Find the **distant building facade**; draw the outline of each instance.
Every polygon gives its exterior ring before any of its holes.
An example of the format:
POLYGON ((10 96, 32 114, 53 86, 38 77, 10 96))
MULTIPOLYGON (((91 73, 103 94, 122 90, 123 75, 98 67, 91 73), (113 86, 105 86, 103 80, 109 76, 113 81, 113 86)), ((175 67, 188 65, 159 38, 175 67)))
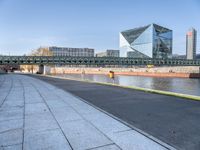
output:
POLYGON ((196 59, 200 59, 200 54, 197 54, 196 57, 196 59))
POLYGON ((86 48, 76 48, 62 47, 58 47, 52 46, 54 47, 48 47, 48 50, 52 52, 53 54, 53 56, 65 56, 80 57, 94 57, 94 49, 86 48))
POLYGON ((186 55, 183 55, 175 54, 171 57, 174 59, 186 59, 186 55))
POLYGON ((196 49, 197 35, 197 31, 193 28, 189 29, 189 30, 186 35, 186 53, 187 59, 196 59, 196 49))
POLYGON ((172 58, 172 30, 166 28, 155 24, 151 24, 146 26, 128 30, 120 32, 120 42, 121 56, 124 57, 129 56, 127 57, 142 58, 172 58))
POLYGON ((96 57, 119 57, 120 55, 120 50, 106 50, 105 52, 101 52, 96 54, 96 57))
MULTIPOLYGON (((175 59, 186 59, 186 55, 182 55, 174 54, 172 58, 175 59)), ((200 54, 196 54, 196 59, 200 59, 200 54)))

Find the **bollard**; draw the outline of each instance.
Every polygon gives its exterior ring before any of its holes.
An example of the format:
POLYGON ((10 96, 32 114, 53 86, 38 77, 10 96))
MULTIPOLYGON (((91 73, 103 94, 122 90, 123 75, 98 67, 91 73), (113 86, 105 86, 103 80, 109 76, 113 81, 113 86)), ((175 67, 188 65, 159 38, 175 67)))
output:
POLYGON ((109 72, 109 77, 112 78, 114 78, 114 72, 112 71, 109 72))

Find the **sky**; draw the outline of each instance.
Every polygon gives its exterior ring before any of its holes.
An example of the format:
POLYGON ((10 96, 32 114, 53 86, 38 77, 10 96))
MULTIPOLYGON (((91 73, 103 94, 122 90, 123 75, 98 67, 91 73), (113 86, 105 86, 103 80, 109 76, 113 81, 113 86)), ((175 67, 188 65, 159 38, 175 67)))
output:
POLYGON ((186 44, 186 38, 185 40, 186 33, 189 28, 194 27, 197 31, 197 52, 200 53, 200 0, 0 0, 0 54, 9 55, 22 55, 27 54, 41 46, 51 46, 74 47, 85 47, 94 48, 96 52, 104 51, 107 49, 119 49, 119 35, 120 31, 155 23, 173 30, 173 54, 185 54, 186 44))

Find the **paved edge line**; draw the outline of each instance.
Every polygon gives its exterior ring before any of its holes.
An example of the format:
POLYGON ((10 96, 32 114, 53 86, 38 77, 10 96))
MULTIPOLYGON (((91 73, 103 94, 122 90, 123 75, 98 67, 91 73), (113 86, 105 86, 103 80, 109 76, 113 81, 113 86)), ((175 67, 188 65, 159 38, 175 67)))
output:
POLYGON ((119 87, 128 89, 132 89, 140 91, 152 93, 164 95, 171 96, 173 96, 186 99, 187 100, 189 100, 200 101, 200 96, 196 96, 187 94, 183 94, 179 93, 166 91, 151 89, 138 87, 136 86, 127 86, 115 84, 111 83, 99 82, 87 80, 75 79, 68 78, 64 77, 53 76, 49 75, 37 75, 40 76, 44 76, 54 78, 69 80, 78 81, 89 83, 93 83, 103 85, 105 85, 119 87))
POLYGON ((125 125, 129 127, 133 130, 134 130, 139 133, 143 135, 156 143, 170 150, 176 150, 175 148, 168 144, 162 141, 147 133, 143 131, 128 123, 119 118, 104 110, 85 100, 80 97, 73 94, 69 92, 67 92, 71 95, 77 98, 82 101, 98 110, 114 119, 125 125))
MULTIPOLYGON (((175 146, 172 146, 168 143, 166 143, 147 133, 138 128, 137 128, 134 126, 119 118, 104 110, 85 100, 80 97, 75 95, 70 92, 67 92, 71 95, 77 98, 82 101, 98 110, 114 119, 129 127, 133 130, 134 130, 139 133, 153 141, 169 150, 176 150, 175 146)), ((70 80, 70 79, 62 77, 56 77, 48 75, 34 75, 37 76, 50 77, 59 79, 63 79, 70 80)), ((90 83, 94 83, 101 84, 101 82, 97 82, 81 80, 71 79, 74 81, 81 81, 85 82, 83 81, 90 83)), ((116 86, 121 87, 117 85, 116 85, 116 86)), ((112 85, 112 84, 110 84, 108 85, 112 85)), ((54 84, 53 86, 55 86, 54 84)), ((114 85, 116 84, 113 84, 114 85)))

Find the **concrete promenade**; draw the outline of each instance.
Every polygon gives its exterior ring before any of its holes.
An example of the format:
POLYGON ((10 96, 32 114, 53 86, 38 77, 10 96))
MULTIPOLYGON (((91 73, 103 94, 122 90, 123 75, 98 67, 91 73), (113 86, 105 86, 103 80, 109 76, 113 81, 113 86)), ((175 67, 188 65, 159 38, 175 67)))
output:
POLYGON ((0 75, 0 150, 73 150, 87 150, 91 149, 98 150, 118 150, 122 149, 127 150, 163 150, 167 148, 150 139, 110 116, 95 108, 69 93, 45 82, 28 76, 12 74, 7 75, 0 75))
POLYGON ((130 124, 131 125, 169 144, 178 149, 185 150, 199 150, 200 148, 200 101, 195 101, 178 97, 164 95, 151 93, 137 90, 105 85, 100 84, 69 80, 42 76, 33 76, 42 80, 80 97, 87 101, 88 103, 92 104, 130 124))

